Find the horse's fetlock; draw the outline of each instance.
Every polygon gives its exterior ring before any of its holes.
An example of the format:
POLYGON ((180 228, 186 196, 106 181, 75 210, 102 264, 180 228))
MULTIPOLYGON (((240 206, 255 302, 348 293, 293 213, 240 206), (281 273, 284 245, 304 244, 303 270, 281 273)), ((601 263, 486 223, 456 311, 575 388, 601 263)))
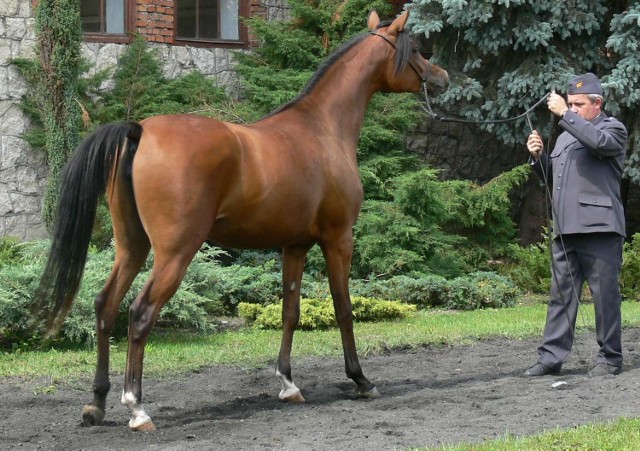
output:
POLYGON ((109 381, 105 381, 107 382, 94 382, 93 387, 92 385, 93 392, 94 394, 102 396, 106 396, 110 390, 111 385, 109 381))

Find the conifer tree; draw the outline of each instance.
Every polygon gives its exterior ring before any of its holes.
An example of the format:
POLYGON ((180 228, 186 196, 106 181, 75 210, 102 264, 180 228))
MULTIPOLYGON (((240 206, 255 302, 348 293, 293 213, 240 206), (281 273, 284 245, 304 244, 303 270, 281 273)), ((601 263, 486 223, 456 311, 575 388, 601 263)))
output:
MULTIPOLYGON (((636 153, 629 161, 633 167, 628 172, 636 181, 640 181, 637 137, 639 126, 637 108, 640 103, 640 57, 638 51, 640 40, 640 5, 634 1, 577 0, 569 2, 553 0, 491 0, 478 2, 463 0, 415 0, 409 5, 412 9, 410 20, 414 32, 422 34, 433 43, 435 55, 433 60, 447 68, 452 76, 452 87, 438 99, 440 106, 449 112, 473 119, 515 117, 551 90, 564 91, 569 78, 591 70, 601 78, 606 99, 605 109, 618 117, 626 124, 632 138, 630 142, 636 153)), ((506 143, 521 143, 530 130, 525 120, 518 123, 485 126, 506 143)), ((538 108, 533 126, 548 133, 549 113, 545 108, 538 108)))

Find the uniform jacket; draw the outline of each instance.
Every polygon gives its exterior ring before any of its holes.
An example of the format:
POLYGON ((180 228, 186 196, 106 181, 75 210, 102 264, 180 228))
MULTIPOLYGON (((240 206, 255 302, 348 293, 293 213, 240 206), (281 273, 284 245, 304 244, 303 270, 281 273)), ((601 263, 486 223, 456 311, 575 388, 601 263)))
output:
POLYGON ((613 117, 608 117, 603 113, 592 121, 588 121, 571 111, 567 111, 558 124, 566 131, 559 136, 554 149, 550 155, 543 153, 533 167, 537 174, 545 180, 552 192, 553 203, 554 235, 582 233, 613 232, 625 237, 625 221, 620 189, 622 170, 626 153, 627 131, 623 124, 613 117))

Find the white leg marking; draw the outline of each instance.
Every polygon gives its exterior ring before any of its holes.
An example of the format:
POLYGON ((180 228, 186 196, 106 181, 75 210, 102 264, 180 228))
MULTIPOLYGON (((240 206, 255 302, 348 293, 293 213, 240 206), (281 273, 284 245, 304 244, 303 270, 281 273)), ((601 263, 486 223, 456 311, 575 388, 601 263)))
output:
POLYGON ((137 429, 142 425, 151 422, 151 418, 147 415, 142 405, 136 401, 135 395, 131 392, 125 393, 123 389, 121 401, 130 411, 132 415, 132 417, 129 423, 129 427, 132 429, 137 429))
POLYGON ((283 400, 287 400, 291 399, 296 400, 302 397, 301 393, 299 389, 293 382, 288 380, 277 368, 276 370, 276 375, 280 380, 282 388, 279 394, 279 399, 283 400))

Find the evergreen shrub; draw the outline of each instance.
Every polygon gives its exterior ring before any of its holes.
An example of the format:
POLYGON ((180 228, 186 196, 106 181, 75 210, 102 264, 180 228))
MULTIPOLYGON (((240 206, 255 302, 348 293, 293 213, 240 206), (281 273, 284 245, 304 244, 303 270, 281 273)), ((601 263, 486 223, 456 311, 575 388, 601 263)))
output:
POLYGON ((640 301, 640 232, 633 235, 631 242, 624 243, 623 262, 621 276, 621 291, 623 299, 628 300, 640 301))
MULTIPOLYGON (((396 301, 391 301, 355 296, 352 300, 352 311, 354 320, 362 322, 392 320, 406 317, 417 310, 415 306, 396 301)), ((331 298, 324 299, 300 299, 300 317, 298 329, 303 330, 322 330, 337 326, 333 305, 331 298)), ((247 324, 257 328, 266 329, 282 329, 282 301, 266 306, 258 306, 254 304, 240 303, 238 309, 239 315, 247 324)))
POLYGON ((526 292, 538 294, 548 294, 551 282, 551 273, 550 269, 551 261, 549 236, 545 228, 541 241, 533 243, 525 247, 515 244, 509 245, 509 254, 505 264, 499 267, 499 272, 508 277, 522 290, 526 292))
POLYGON ((449 285, 445 307, 450 309, 471 310, 485 308, 492 308, 513 307, 521 294, 519 288, 509 279, 496 273, 486 272, 476 272, 464 277, 460 277, 452 280, 449 285))
POLYGON ((13 263, 20 260, 22 258, 24 245, 22 243, 18 238, 12 237, 0 237, 0 267, 4 266, 4 265, 13 263))

